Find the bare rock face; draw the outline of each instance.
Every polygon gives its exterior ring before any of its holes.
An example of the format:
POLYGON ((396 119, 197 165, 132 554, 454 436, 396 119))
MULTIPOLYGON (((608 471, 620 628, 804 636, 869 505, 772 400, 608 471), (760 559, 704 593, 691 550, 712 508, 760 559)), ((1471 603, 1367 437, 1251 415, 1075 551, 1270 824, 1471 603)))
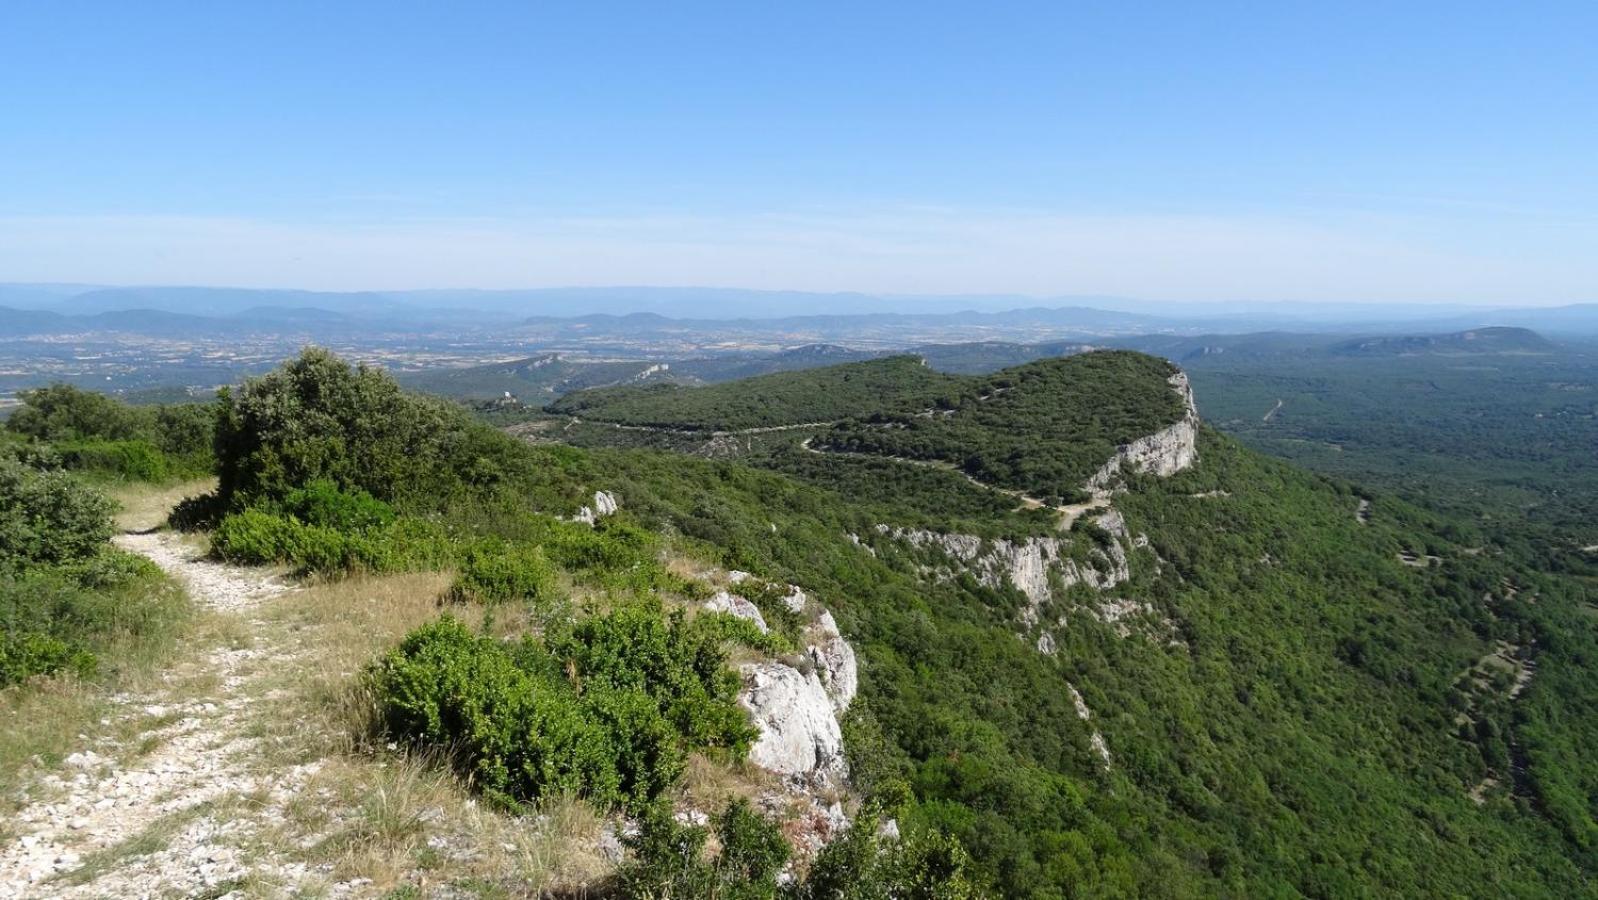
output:
POLYGON ((725 613, 752 621, 762 634, 768 633, 769 629, 759 608, 747 598, 724 591, 720 591, 703 604, 708 611, 725 613))
POLYGON ((806 673, 780 662, 763 661, 745 664, 742 668, 745 686, 738 699, 761 733, 750 751, 750 760, 761 767, 795 781, 806 783, 841 783, 847 774, 841 731, 831 698, 816 672, 806 673))
POLYGON ((1120 447, 1115 455, 1088 480, 1089 490, 1108 490, 1123 468, 1136 472, 1167 477, 1192 466, 1198 460, 1197 439, 1199 419, 1190 384, 1185 373, 1178 372, 1169 379, 1171 386, 1183 399, 1185 410, 1183 418, 1173 425, 1120 447))
MULTIPOLYGON (((748 756, 752 763, 783 776, 788 785, 784 792, 810 801, 819 799, 816 789, 843 788, 847 775, 839 719, 859 689, 858 663, 853 649, 842 635, 831 613, 808 597, 800 587, 791 584, 780 602, 807 622, 799 639, 805 659, 765 659, 740 666, 744 684, 738 698, 760 733, 748 756)), ((753 622, 763 634, 770 632, 760 608, 746 597, 722 589, 704 603, 705 610, 733 615, 753 622)), ((727 582, 734 585, 757 579, 747 572, 725 572, 727 582)))
MULTIPOLYGON (((1100 732, 1095 728, 1090 731, 1089 745, 1092 750, 1099 758, 1104 769, 1108 770, 1112 764, 1112 758, 1107 743, 1100 732)), ((1091 722, 1091 712, 1084 699, 1076 687, 1068 683, 1067 685, 1078 718, 1085 722, 1091 722)))
POLYGON ((988 540, 972 535, 940 533, 928 530, 879 526, 879 531, 915 546, 937 548, 986 587, 997 588, 1007 583, 1024 594, 1029 602, 1022 615, 1028 625, 1036 622, 1039 610, 1052 598, 1051 576, 1058 578, 1063 588, 1084 584, 1100 591, 1107 590, 1130 579, 1130 570, 1125 548, 1126 527, 1119 514, 1112 510, 1091 520, 1109 532, 1114 539, 1107 547, 1093 547, 1088 554, 1092 564, 1086 564, 1066 554, 1073 542, 1070 538, 1036 537, 1022 541, 988 540))
POLYGON ((846 711, 858 690, 858 665, 855 653, 850 645, 842 636, 830 611, 823 610, 806 634, 807 652, 836 711, 840 713, 846 711))
POLYGON ((573 520, 591 525, 595 524, 598 519, 616 513, 619 508, 618 498, 612 493, 605 491, 596 491, 593 497, 591 505, 584 505, 573 518, 573 520))
POLYGON ((782 598, 784 605, 792 612, 797 614, 803 612, 808 602, 808 595, 799 587, 795 585, 790 585, 789 593, 782 598))

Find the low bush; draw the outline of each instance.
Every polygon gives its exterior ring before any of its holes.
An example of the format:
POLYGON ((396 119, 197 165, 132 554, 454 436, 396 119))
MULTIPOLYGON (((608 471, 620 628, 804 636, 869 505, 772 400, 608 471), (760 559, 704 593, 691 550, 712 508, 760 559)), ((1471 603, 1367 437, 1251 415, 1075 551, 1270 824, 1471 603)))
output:
POLYGON ((421 747, 452 753, 458 766, 489 796, 511 804, 532 801, 553 791, 577 792, 601 804, 641 809, 677 781, 690 750, 724 748, 741 756, 754 736, 735 700, 737 680, 725 667, 726 654, 717 641, 680 616, 666 617, 658 604, 642 601, 579 623, 566 634, 546 642, 530 637, 515 645, 477 634, 449 615, 414 631, 374 666, 369 675, 387 733, 421 747))
POLYGON ((224 516, 211 535, 211 551, 222 559, 241 564, 289 564, 301 572, 337 576, 357 571, 379 573, 442 568, 452 563, 456 554, 455 546, 442 527, 424 520, 398 517, 387 524, 353 532, 302 522, 298 518, 248 507, 242 511, 224 516))
POLYGON ((449 591, 448 599, 457 602, 473 601, 488 604, 516 601, 534 602, 548 599, 554 594, 557 584, 557 569, 549 561, 542 547, 525 544, 508 544, 495 539, 480 542, 469 547, 463 555, 457 576, 449 591))
POLYGON ((187 607, 180 594, 170 588, 157 568, 147 560, 103 546, 90 555, 58 565, 33 567, 23 573, 0 574, 0 687, 33 677, 68 672, 85 677, 98 671, 100 651, 114 645, 124 650, 141 644, 151 645, 171 638, 187 607))
POLYGON ((0 459, 0 572, 39 565, 49 565, 92 556, 108 540, 112 531, 112 501, 60 471, 40 471, 11 460, 0 459))
POLYGON ((174 466, 163 451, 146 440, 93 440, 65 443, 57 445, 65 468, 130 481, 165 482, 174 477, 174 466))
POLYGON ((795 900, 834 900, 839 897, 854 900, 887 900, 892 897, 907 900, 974 900, 987 895, 973 877, 971 860, 958 841, 943 832, 934 830, 915 831, 900 839, 889 839, 882 834, 883 815, 877 808, 864 809, 847 830, 820 851, 803 883, 796 886, 790 895, 795 900))
POLYGON ((333 481, 322 479, 286 493, 281 505, 285 512, 306 524, 346 531, 362 531, 390 524, 396 518, 392 507, 361 489, 344 492, 333 481))
POLYGON ((20 632, 7 629, 0 633, 0 686, 18 683, 35 676, 56 674, 67 670, 84 678, 93 673, 96 661, 93 653, 52 636, 36 632, 20 632))
POLYGON ((647 898, 716 898, 720 900, 770 900, 779 896, 777 877, 791 852, 778 826, 756 813, 744 799, 730 803, 713 821, 720 850, 712 857, 706 853, 710 829, 678 823, 669 804, 656 804, 641 818, 639 833, 628 841, 635 855, 618 875, 625 896, 647 898))
POLYGON ((302 537, 306 526, 292 519, 257 509, 251 508, 227 516, 218 523, 211 537, 212 552, 227 561, 245 564, 264 564, 302 560, 302 537))

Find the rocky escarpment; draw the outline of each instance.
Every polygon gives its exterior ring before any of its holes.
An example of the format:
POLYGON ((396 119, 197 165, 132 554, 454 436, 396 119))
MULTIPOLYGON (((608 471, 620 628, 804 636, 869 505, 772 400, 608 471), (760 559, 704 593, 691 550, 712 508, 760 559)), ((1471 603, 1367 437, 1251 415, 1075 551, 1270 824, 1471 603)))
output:
MULTIPOLYGON (((780 602, 801 621, 800 652, 791 657, 755 660, 739 666, 743 681, 738 699, 759 731, 748 757, 753 764, 779 777, 780 790, 758 797, 759 806, 789 823, 788 835, 802 856, 811 855, 850 824, 842 799, 848 792, 848 773, 840 720, 858 690, 858 666, 855 652, 841 633, 831 613, 797 586, 790 585, 780 602)), ((745 596, 722 589, 705 602, 704 608, 750 620, 764 634, 770 628, 759 607, 745 596)), ((755 585, 748 573, 732 572, 726 576, 732 586, 755 585)))
POLYGON ((877 525, 878 532, 917 548, 935 550, 949 562, 924 566, 923 573, 938 578, 952 578, 968 573, 988 588, 1013 587, 1027 597, 1028 603, 1021 613, 1024 625, 1037 624, 1040 612, 1057 593, 1081 584, 1103 592, 1131 578, 1127 548, 1134 543, 1125 531, 1125 521, 1114 511, 1090 519, 1112 538, 1107 544, 1087 546, 1073 537, 1035 537, 1018 541, 1001 539, 989 540, 973 535, 877 525))
POLYGON ((1170 385, 1182 398, 1185 410, 1181 419, 1172 425, 1119 447, 1115 455, 1088 480, 1087 487, 1093 491, 1104 491, 1111 488, 1122 470, 1167 477, 1192 466, 1198 459, 1197 442, 1199 417, 1189 381, 1185 373, 1179 372, 1169 378, 1170 385))
MULTIPOLYGON (((841 786, 847 777, 839 715, 846 711, 859 686, 856 654, 841 634, 831 613, 793 585, 781 602, 803 622, 801 655, 796 659, 766 659, 741 665, 745 685, 738 698, 761 733, 750 750, 750 761, 798 786, 841 786)), ((770 629, 758 607, 744 596, 721 590, 704 604, 707 610, 731 614, 752 621, 764 633, 770 629)), ((734 581, 744 581, 743 573, 733 573, 734 581)))
MULTIPOLYGON (((921 564, 923 576, 947 580, 970 574, 986 588, 1014 587, 1028 599, 1020 614, 1020 624, 1026 633, 1035 633, 1039 651, 1053 654, 1055 646, 1051 629, 1067 625, 1070 614, 1085 613, 1110 626, 1123 638, 1136 633, 1178 644, 1175 625, 1144 600, 1114 595, 1114 590, 1130 580, 1132 555, 1148 548, 1147 536, 1130 534, 1123 515, 1111 505, 1124 471, 1168 477, 1196 464, 1199 417, 1186 373, 1177 372, 1167 382, 1181 398, 1184 412, 1178 422, 1124 445, 1082 485, 1094 498, 1079 508, 1082 515, 1098 511, 1085 521, 1096 530, 1093 534, 1034 537, 1019 540, 985 539, 975 535, 878 525, 877 532, 916 549, 935 551, 944 561, 921 564), (1096 602, 1078 603, 1064 610, 1053 609, 1070 589, 1081 584, 1104 596, 1096 602)), ((849 538, 875 553, 858 535, 849 538)))

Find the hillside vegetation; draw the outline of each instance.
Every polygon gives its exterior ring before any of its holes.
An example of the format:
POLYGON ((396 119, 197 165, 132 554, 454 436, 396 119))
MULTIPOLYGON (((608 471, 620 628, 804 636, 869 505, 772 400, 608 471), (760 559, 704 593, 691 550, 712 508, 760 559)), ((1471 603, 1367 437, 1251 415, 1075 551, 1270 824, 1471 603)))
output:
POLYGON ((913 356, 894 358, 761 376, 734 383, 696 387, 665 384, 642 387, 613 387, 573 393, 548 406, 550 412, 615 424, 685 430, 734 430, 788 426, 840 420, 868 409, 909 413, 940 404, 947 407, 976 385, 931 371, 913 356))
POLYGON ((1185 413, 1184 399, 1168 381, 1177 371, 1167 363, 1137 353, 1097 352, 1031 363, 984 377, 958 379, 970 387, 953 401, 943 400, 929 412, 910 415, 880 409, 821 433, 813 444, 825 449, 947 463, 982 482, 1022 491, 1049 502, 1078 498, 1080 485, 1127 443, 1177 422, 1185 413))
POLYGON ((572 792, 600 811, 629 811, 642 825, 610 889, 625 895, 759 897, 1585 895, 1598 862, 1598 778, 1584 753, 1598 738, 1598 646, 1589 585, 1486 529, 1270 460, 1207 428, 1200 431, 1197 463, 1166 479, 1125 471, 1124 491, 1067 531, 996 486, 1065 494, 1127 442, 1184 415, 1167 362, 1113 352, 1040 362, 983 379, 939 375, 903 358, 696 388, 619 389, 576 394, 557 409, 590 422, 585 447, 520 443, 447 404, 404 393, 385 375, 311 350, 272 374, 222 394, 216 408, 217 492, 182 508, 179 523, 208 530, 214 553, 233 560, 278 563, 329 580, 397 570, 451 572, 438 614, 364 666, 374 738, 437 760, 492 803, 512 810, 572 792), (705 826, 674 819, 686 772, 703 761, 732 778, 751 732, 731 699, 731 660, 791 652, 782 627, 762 635, 745 620, 696 610, 715 568, 798 585, 833 612, 860 656, 860 687, 843 725, 856 820, 786 889, 776 883, 789 852, 779 824, 721 794, 705 826), (684 453, 632 448, 638 433, 597 422, 676 430, 760 428, 838 422, 757 436, 733 459, 696 457, 707 435, 683 440, 684 453), (1054 567, 1023 587, 1019 569, 980 562, 1046 546, 1054 567), (621 497, 621 512, 590 525, 570 518, 599 489, 621 497), (805 449, 820 434, 861 437, 848 453, 805 449), (877 833, 883 818, 895 819, 900 840, 877 833))
MULTIPOLYGON (((1147 535, 1148 549, 1131 553, 1131 580, 1111 593, 1149 609, 1130 630, 1091 612, 1105 601, 1080 588, 1053 592, 1053 655, 1038 651, 1014 586, 936 573, 949 562, 890 537, 882 527, 938 527, 939 472, 878 454, 909 455, 886 441, 859 457, 811 454, 798 447, 806 432, 718 464, 636 450, 604 457, 608 481, 643 518, 723 548, 731 564, 781 573, 832 603, 864 652, 863 698, 850 735, 857 780, 906 778, 918 802, 908 818, 958 835, 997 891, 1011 896, 1117 895, 1567 894, 1588 890, 1597 788, 1574 755, 1593 718, 1594 690, 1573 687, 1589 674, 1595 639, 1583 582, 1545 570, 1491 533, 1383 498, 1362 515, 1368 495, 1259 456, 1205 430, 1196 468, 1170 479, 1138 478, 1114 502, 1132 535, 1147 535), (1522 692, 1464 677, 1503 645, 1538 672, 1522 692), (1114 761, 1104 768, 1090 741, 1097 728, 1114 761), (1071 708, 1074 686, 1094 713, 1090 724, 1071 708), (804 481, 750 467, 793 469, 804 481)), ((1098 379, 1067 379, 934 436, 1071 460, 1079 430, 1038 427, 1040 398, 1083 411, 1149 397, 1151 429, 1175 414, 1166 363, 1130 355, 1094 354, 1039 366, 1041 373, 1108 364, 1098 379)), ((1040 533, 952 489, 940 527, 960 531, 985 520, 1004 534, 1040 533)), ((666 427, 700 423, 700 408, 678 415, 663 390, 637 419, 666 427)), ((718 389, 724 408, 767 395, 764 378, 718 389)), ((894 422, 901 413, 864 405, 851 418, 894 422)), ((1099 461, 1122 433, 1100 436, 1099 461)), ((1066 471, 1080 477, 1092 452, 1066 471)), ((617 443, 636 442, 627 432, 607 432, 617 443)), ((932 459, 960 457, 940 447, 932 459)))

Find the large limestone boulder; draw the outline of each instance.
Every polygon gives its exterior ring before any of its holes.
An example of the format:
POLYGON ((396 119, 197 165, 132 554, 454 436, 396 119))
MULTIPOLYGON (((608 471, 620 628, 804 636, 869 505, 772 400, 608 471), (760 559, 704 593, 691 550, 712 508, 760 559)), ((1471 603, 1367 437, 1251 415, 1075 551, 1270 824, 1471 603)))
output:
POLYGON ((781 662, 761 661, 742 666, 744 688, 738 700, 748 711, 760 734, 750 753, 750 760, 763 768, 795 780, 809 782, 841 782, 847 771, 843 753, 843 741, 833 702, 819 676, 814 672, 807 673, 781 662))

